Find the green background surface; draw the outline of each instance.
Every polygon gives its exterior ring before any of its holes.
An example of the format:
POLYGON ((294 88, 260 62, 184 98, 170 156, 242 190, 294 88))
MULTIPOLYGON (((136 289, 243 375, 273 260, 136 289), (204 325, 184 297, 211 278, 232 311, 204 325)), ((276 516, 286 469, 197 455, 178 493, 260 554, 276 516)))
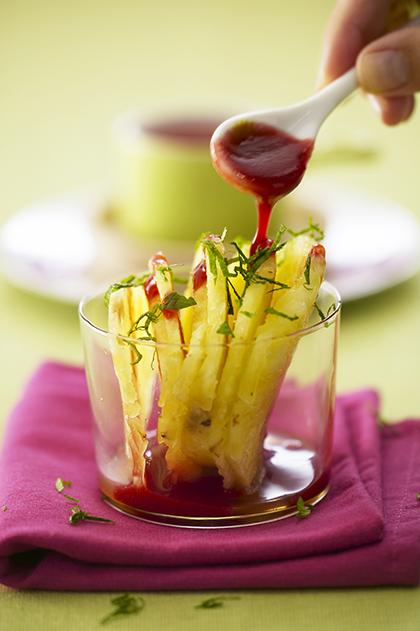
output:
MULTIPOLYGON (((0 165, 0 212, 2 219, 34 199, 97 184, 109 184, 112 178, 111 124, 116 115, 134 107, 152 107, 159 103, 228 106, 239 102, 260 105, 289 104, 312 91, 319 58, 322 33, 333 2, 329 0, 207 1, 82 1, 17 0, 0 2, 0 165)), ((218 625, 230 629, 378 629, 419 630, 420 591, 416 589, 388 589, 243 592, 240 601, 227 602, 222 609, 207 611, 193 609, 207 595, 182 593, 146 594, 146 609, 133 619, 114 623, 113 627, 153 629, 211 629, 218 625)), ((378 388, 382 394, 384 418, 394 420, 419 414, 420 282, 419 277, 373 298, 344 306, 338 378, 339 391, 370 385, 378 388)), ((34 367, 46 357, 75 362, 82 361, 76 310, 20 291, 0 281, 0 337, 2 364, 0 387, 0 427, 4 426, 10 409, 34 367)), ((418 147, 420 135, 420 116, 394 130, 383 127, 360 95, 334 114, 321 133, 320 145, 351 138, 363 138, 380 152, 376 162, 330 165, 321 171, 324 178, 384 195, 420 213, 418 147)), ((110 594, 17 593, 0 587, 0 629, 94 629, 109 609, 110 594)))

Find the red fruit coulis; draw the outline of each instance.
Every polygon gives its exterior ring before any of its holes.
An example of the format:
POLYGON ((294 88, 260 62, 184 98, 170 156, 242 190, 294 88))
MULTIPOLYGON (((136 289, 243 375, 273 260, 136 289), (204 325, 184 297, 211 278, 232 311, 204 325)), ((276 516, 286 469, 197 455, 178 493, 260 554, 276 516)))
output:
POLYGON ((267 234, 272 208, 276 201, 291 192, 301 181, 313 149, 313 139, 300 140, 276 128, 262 123, 243 121, 230 128, 213 146, 213 161, 219 173, 237 188, 252 194, 257 198, 258 218, 257 230, 251 246, 251 255, 257 250, 270 244, 267 234))
POLYGON ((269 451, 266 455, 266 472, 263 481, 254 493, 246 495, 238 491, 224 489, 222 478, 213 470, 208 470, 197 480, 192 482, 180 481, 171 484, 170 476, 166 476, 162 485, 162 472, 167 467, 163 452, 155 453, 152 460, 146 455, 146 468, 143 485, 116 485, 105 479, 101 480, 104 493, 119 503, 141 511, 170 515, 204 517, 221 517, 235 515, 246 515, 261 511, 263 507, 270 508, 277 496, 288 496, 284 503, 290 506, 294 506, 301 495, 305 500, 314 497, 324 490, 328 483, 329 471, 322 470, 319 463, 302 460, 302 471, 310 472, 309 478, 304 477, 300 481, 299 470, 296 466, 296 455, 287 449, 282 449, 282 467, 271 461, 269 451))
MULTIPOLYGON (((160 299, 158 287, 155 278, 153 274, 151 274, 144 284, 144 290, 150 306, 157 302, 160 302, 160 299)), ((151 259, 151 263, 155 266, 167 267, 168 263, 167 259, 163 255, 157 254, 151 259)), ((163 314, 166 319, 177 318, 179 313, 175 310, 164 309, 163 314)))
POLYGON ((159 299, 159 293, 156 281, 152 274, 144 283, 144 290, 149 303, 150 304, 154 302, 159 299))
POLYGON ((204 285, 207 280, 207 276, 206 263, 204 259, 196 266, 193 272, 193 288, 195 292, 204 285))

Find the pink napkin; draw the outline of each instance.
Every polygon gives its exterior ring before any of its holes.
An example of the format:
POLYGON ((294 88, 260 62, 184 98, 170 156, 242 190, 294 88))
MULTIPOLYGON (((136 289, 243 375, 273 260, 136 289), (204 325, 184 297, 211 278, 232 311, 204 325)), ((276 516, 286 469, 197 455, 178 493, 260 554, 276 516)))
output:
POLYGON ((122 515, 104 504, 98 491, 91 435, 91 419, 84 374, 81 369, 47 362, 35 374, 11 417, 0 462, 0 582, 16 588, 87 590, 235 589, 297 587, 388 585, 415 585, 420 579, 420 503, 415 500, 420 487, 420 422, 406 421, 393 426, 380 427, 377 422, 378 398, 375 392, 366 390, 338 398, 331 492, 304 521, 293 517, 283 521, 236 529, 208 530, 181 529, 145 523, 122 515), (115 520, 114 526, 86 522, 73 527, 68 523, 69 507, 53 485, 57 477, 71 480, 74 486, 68 491, 80 498, 82 506, 90 512, 115 520))

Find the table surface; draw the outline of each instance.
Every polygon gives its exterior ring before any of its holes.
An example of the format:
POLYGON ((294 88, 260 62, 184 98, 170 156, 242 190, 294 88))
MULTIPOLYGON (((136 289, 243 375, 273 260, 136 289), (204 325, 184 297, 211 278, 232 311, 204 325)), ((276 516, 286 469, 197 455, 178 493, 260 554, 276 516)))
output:
MULTIPOLYGON (((1 217, 5 218, 22 205, 40 197, 112 181, 111 122, 117 114, 134 107, 152 107, 158 103, 221 107, 237 103, 262 105, 289 104, 311 92, 317 68, 322 32, 333 2, 325 0, 301 0, 291 3, 262 0, 258 2, 167 0, 157 3, 125 0, 61 3, 20 0, 0 4, 0 74, 2 78, 0 163, 1 217)), ((146 607, 141 614, 125 621, 125 628, 211 629, 216 623, 232 629, 306 629, 309 619, 312 629, 392 629, 417 630, 420 613, 420 591, 416 589, 375 589, 242 592, 240 601, 227 601, 222 609, 205 611, 194 608, 207 594, 181 593, 145 594, 146 607)), ((337 389, 342 391, 367 385, 377 387, 382 394, 384 418, 394 420, 419 414, 420 392, 418 381, 420 285, 418 276, 400 287, 344 307, 337 389)), ((0 280, 0 333, 3 370, 0 385, 0 427, 4 427, 10 409, 33 368, 46 357, 80 363, 81 353, 76 310, 18 290, 0 280)), ((417 144, 420 136, 420 115, 396 129, 382 127, 364 98, 356 95, 326 123, 319 144, 360 137, 380 151, 376 162, 342 164, 323 166, 322 177, 386 196, 419 213, 417 144)), ((5 629, 94 629, 109 609, 111 595, 37 592, 19 593, 0 587, 0 626, 5 629)))

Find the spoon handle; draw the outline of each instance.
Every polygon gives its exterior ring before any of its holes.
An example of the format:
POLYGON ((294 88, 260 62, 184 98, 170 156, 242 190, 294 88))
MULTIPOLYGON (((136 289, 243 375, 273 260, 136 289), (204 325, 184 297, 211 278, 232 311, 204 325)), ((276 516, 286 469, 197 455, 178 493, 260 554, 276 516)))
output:
POLYGON ((322 95, 326 102, 329 102, 331 109, 357 89, 358 85, 357 75, 355 66, 320 90, 318 93, 318 98, 322 95))
POLYGON ((327 85, 308 99, 308 102, 313 101, 314 107, 316 103, 316 109, 318 117, 319 123, 322 123, 329 114, 336 106, 357 89, 358 85, 357 75, 355 66, 344 74, 327 85))

